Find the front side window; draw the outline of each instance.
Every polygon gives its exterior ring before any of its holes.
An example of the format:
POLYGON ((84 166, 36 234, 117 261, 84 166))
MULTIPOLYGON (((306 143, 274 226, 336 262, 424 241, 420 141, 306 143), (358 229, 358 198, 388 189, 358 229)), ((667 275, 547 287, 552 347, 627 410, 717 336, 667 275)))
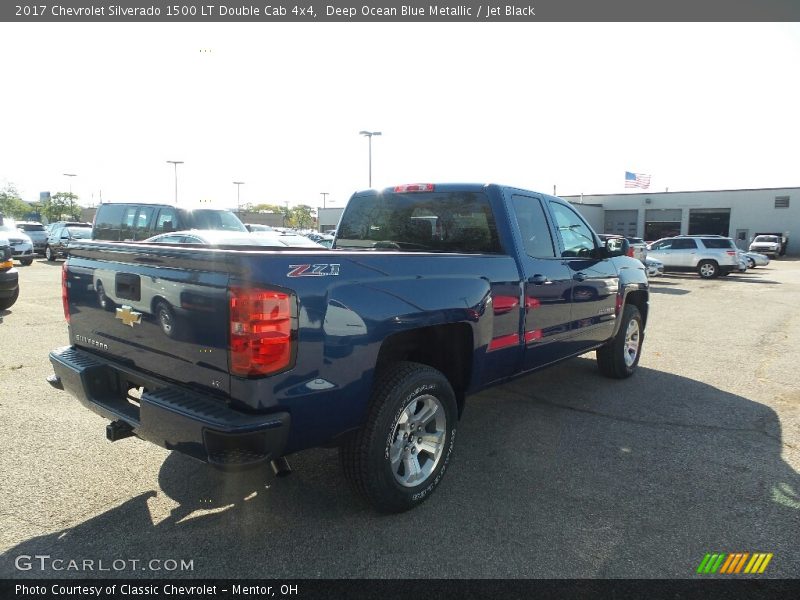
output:
POLYGON ((415 193, 369 193, 352 198, 343 216, 336 242, 336 248, 377 249, 429 252, 500 253, 501 249, 495 222, 487 196, 482 192, 455 191, 435 192, 415 193))
POLYGON ((595 248, 595 242, 592 232, 575 211, 559 203, 549 202, 556 222, 556 226, 564 246, 562 257, 589 257, 595 248))
POLYGON ((679 250, 692 249, 696 249, 697 245, 695 239, 685 238, 673 240, 672 249, 679 250))
POLYGON ((154 232, 156 234, 161 233, 165 233, 176 230, 177 220, 176 210, 169 208, 162 208, 158 215, 154 232))
POLYGON ((235 231, 248 231, 242 222, 232 212, 224 210, 201 209, 186 212, 186 229, 197 229, 235 231))

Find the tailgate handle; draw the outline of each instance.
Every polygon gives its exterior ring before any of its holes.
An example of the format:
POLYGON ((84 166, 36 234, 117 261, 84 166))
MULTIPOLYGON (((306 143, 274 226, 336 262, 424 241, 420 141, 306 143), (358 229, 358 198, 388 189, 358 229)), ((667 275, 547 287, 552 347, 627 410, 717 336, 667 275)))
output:
POLYGON ((115 277, 115 291, 118 298, 136 301, 141 300, 141 285, 139 275, 130 273, 117 273, 115 277))

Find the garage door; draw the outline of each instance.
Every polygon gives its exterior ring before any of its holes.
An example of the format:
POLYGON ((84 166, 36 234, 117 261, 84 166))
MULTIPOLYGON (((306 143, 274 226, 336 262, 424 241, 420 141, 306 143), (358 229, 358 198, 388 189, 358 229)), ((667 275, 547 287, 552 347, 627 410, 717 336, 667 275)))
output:
POLYGON ((689 235, 698 235, 707 234, 729 236, 730 224, 730 209, 690 209, 689 230, 689 235))
POLYGON ((638 210, 606 210, 604 217, 604 232, 610 234, 616 234, 635 238, 638 234, 638 210))

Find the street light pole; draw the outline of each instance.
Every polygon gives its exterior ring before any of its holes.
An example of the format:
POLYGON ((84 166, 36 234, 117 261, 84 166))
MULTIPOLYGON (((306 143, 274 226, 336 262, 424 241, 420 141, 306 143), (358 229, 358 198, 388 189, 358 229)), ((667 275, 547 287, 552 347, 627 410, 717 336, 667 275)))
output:
POLYGON ((380 132, 374 132, 362 130, 358 134, 368 137, 369 141, 369 187, 372 188, 372 160, 371 141, 373 136, 379 136, 383 134, 380 132))
POLYGON ((240 204, 240 185, 244 184, 246 182, 239 181, 235 181, 233 182, 237 187, 237 213, 238 215, 241 211, 240 204))
POLYGON ((69 191, 71 197, 72 195, 72 187, 71 182, 73 177, 77 176, 77 174, 71 173, 63 173, 63 175, 70 178, 68 181, 69 181, 69 191))
POLYGON ((323 208, 326 208, 326 200, 328 194, 330 193, 324 192, 319 193, 323 196, 323 208))
POLYGON ((185 161, 173 161, 169 160, 165 162, 174 164, 174 170, 175 192, 175 196, 174 201, 176 206, 178 202, 178 189, 177 166, 179 164, 183 164, 185 161))

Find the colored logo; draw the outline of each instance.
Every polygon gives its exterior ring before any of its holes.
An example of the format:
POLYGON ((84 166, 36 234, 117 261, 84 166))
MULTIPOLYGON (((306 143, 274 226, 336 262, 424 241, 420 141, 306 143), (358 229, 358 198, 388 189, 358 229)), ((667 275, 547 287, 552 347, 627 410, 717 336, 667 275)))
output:
POLYGON ((142 313, 134 311, 130 306, 123 305, 121 308, 117 308, 116 311, 115 318, 119 319, 126 325, 132 327, 136 324, 142 323, 141 322, 142 313))
POLYGON ((302 265, 289 265, 290 270, 287 274, 288 277, 308 277, 331 276, 339 276, 339 264, 304 264, 302 265))
POLYGON ((697 569, 697 574, 760 574, 764 573, 773 556, 773 553, 707 553, 697 569))

